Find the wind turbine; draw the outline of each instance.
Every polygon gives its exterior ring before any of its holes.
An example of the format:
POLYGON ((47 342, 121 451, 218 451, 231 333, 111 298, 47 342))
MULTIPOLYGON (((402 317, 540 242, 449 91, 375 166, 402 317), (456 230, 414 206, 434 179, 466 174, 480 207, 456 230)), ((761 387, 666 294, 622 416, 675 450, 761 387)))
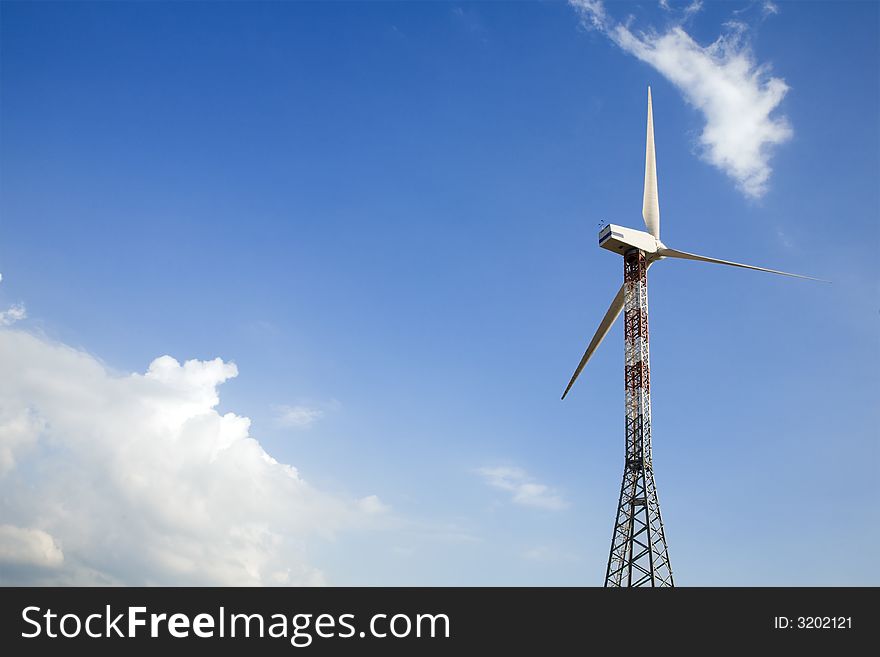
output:
POLYGON ((564 400, 579 375, 622 311, 624 315, 625 369, 626 461, 604 586, 673 586, 673 578, 654 479, 652 461, 647 278, 647 270, 655 262, 668 258, 694 260, 814 280, 810 277, 694 254, 669 248, 660 239, 660 221, 651 93, 649 86, 644 190, 642 214, 647 232, 610 224, 599 231, 599 246, 624 257, 624 281, 599 325, 562 396, 564 400))

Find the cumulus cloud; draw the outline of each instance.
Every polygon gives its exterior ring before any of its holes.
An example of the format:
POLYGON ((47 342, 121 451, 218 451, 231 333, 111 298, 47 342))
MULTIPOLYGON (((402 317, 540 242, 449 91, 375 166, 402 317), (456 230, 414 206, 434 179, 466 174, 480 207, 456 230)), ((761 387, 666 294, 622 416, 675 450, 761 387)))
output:
POLYGON ((674 25, 665 32, 635 32, 626 24, 618 22, 607 13, 601 0, 569 0, 579 13, 586 25, 603 33, 623 50, 650 65, 680 90, 686 101, 702 113, 705 124, 699 139, 702 157, 734 179, 741 192, 756 199, 766 193, 772 169, 769 163, 774 148, 790 139, 793 133, 786 117, 774 115, 789 88, 783 79, 771 76, 769 66, 757 63, 750 48, 745 24, 734 20, 726 24, 724 33, 708 46, 699 45, 680 25, 674 25))
POLYGON ((15 467, 17 453, 22 453, 35 444, 36 439, 43 427, 44 423, 42 419, 38 417, 28 408, 20 408, 13 411, 5 408, 0 408, 0 478, 15 467))
POLYGON ((477 473, 482 476, 487 484, 494 488, 510 493, 513 502, 523 506, 553 510, 557 510, 565 508, 567 504, 561 495, 548 486, 534 481, 524 470, 515 467, 501 466, 478 468, 477 473))
POLYGON ((33 566, 51 568, 58 567, 64 561, 63 553, 54 538, 46 532, 38 529, 24 528, 3 524, 0 528, 0 563, 6 567, 13 566, 33 566))
POLYGON ((0 468, 0 559, 28 567, 26 579, 21 568, 0 568, 1 583, 58 584, 200 585, 321 584, 325 578, 309 557, 308 547, 345 529, 372 527, 372 516, 387 508, 377 498, 349 499, 315 489, 294 468, 273 459, 249 433, 250 419, 231 413, 218 413, 218 385, 237 375, 236 365, 219 360, 179 362, 167 355, 153 361, 145 374, 119 374, 86 353, 19 330, 0 330, 0 468))

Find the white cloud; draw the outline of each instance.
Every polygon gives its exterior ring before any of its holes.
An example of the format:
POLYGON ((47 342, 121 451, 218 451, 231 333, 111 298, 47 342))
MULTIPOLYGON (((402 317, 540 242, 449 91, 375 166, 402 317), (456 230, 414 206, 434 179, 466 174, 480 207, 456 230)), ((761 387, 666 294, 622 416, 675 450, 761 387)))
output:
POLYGON ((390 507, 385 504, 375 495, 369 495, 359 500, 358 505, 363 512, 369 514, 383 514, 390 511, 390 507))
POLYGON ((9 326, 18 321, 25 319, 27 316, 26 307, 22 304, 15 304, 5 310, 0 312, 0 327, 4 327, 9 326))
POLYGON ((634 33, 629 26, 611 19, 600 0, 568 0, 578 11, 586 25, 602 32, 621 48, 654 68, 681 91, 686 101, 703 113, 705 125, 699 139, 703 158, 734 179, 739 189, 748 196, 758 198, 766 192, 771 172, 770 159, 774 147, 789 140, 793 133, 786 117, 773 115, 789 88, 783 79, 769 75, 769 66, 756 63, 746 36, 744 23, 733 21, 726 24, 726 31, 708 46, 701 46, 678 24, 663 32, 634 33))
MULTIPOLYGON (((0 327, 6 327, 26 318, 27 314, 24 304, 13 304, 12 306, 0 312, 0 327)), ((0 274, 0 282, 4 281, 3 280, 2 274, 0 274)))
POLYGON ((548 486, 534 481, 524 470, 515 467, 501 466, 478 468, 477 473, 481 475, 487 484, 497 489, 511 493, 511 500, 518 505, 554 510, 564 509, 568 505, 561 495, 548 486))
POLYGON ((277 415, 277 422, 282 426, 292 428, 308 428, 323 417, 325 413, 324 409, 305 405, 297 405, 293 406, 285 405, 280 405, 275 407, 277 415))
POLYGON ((0 330, 0 465, 0 516, 7 525, 0 534, 0 556, 23 565, 0 570, 0 583, 56 584, 203 585, 322 584, 325 578, 308 557, 307 547, 344 529, 374 527, 372 516, 386 508, 377 498, 345 499, 315 489, 300 477, 296 469, 272 459, 249 433, 250 419, 232 413, 218 414, 218 385, 237 375, 236 365, 219 360, 178 362, 167 356, 155 359, 145 374, 117 374, 88 354, 19 330, 0 330), (54 567, 35 570, 24 562, 54 567))
MULTIPOLYGON (((686 18, 700 11, 703 6, 702 0, 693 0, 689 4, 681 8, 681 12, 686 18)), ((664 11, 672 12, 677 11, 670 5, 668 0, 659 0, 659 5, 664 11)))
POLYGON ((15 566, 31 566, 53 568, 60 566, 64 559, 63 552, 53 537, 45 531, 29 528, 22 528, 3 523, 0 527, 0 562, 4 567, 15 566))
POLYGON ((5 408, 0 408, 0 478, 15 467, 17 454, 22 453, 36 444, 37 438, 44 427, 44 422, 39 418, 28 408, 19 408, 13 412, 5 408))
POLYGON ((703 5, 702 0, 694 0, 682 10, 686 17, 694 14, 698 12, 702 9, 703 5))

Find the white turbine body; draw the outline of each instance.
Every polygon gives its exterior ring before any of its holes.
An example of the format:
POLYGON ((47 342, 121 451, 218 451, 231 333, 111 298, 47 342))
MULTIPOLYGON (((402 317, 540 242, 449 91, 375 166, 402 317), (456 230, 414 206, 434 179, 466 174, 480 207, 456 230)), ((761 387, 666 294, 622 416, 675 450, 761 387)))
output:
MULTIPOLYGON (((822 280, 806 276, 699 255, 669 248, 660 239, 660 217, 654 131, 651 91, 649 86, 648 97, 645 173, 642 214, 647 232, 613 224, 609 224, 600 229, 598 246, 621 255, 634 248, 643 252, 649 265, 659 260, 668 258, 692 260, 736 267, 813 280, 822 280)), ((562 396, 563 400, 583 369, 618 317, 624 305, 623 285, 618 292, 596 331, 562 396)))

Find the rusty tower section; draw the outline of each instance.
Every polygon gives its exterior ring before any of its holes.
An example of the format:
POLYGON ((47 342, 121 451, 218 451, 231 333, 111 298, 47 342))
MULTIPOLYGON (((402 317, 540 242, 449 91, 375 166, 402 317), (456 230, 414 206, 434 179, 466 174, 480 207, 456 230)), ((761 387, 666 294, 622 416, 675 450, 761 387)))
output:
POLYGON ((624 254, 624 308, 626 413, 626 460, 605 581, 605 587, 673 586, 673 580, 652 466, 649 346, 647 283, 647 260, 643 251, 633 248, 624 254))

